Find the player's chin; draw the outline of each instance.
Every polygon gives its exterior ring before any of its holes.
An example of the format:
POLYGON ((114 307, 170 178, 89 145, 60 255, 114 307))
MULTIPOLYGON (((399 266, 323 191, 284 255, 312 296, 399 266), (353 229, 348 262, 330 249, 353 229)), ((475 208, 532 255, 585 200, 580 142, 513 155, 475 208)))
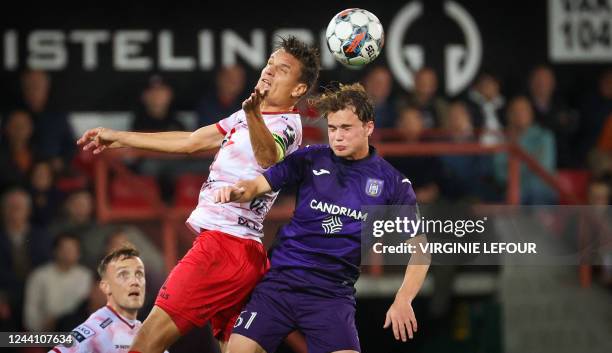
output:
POLYGON ((144 304, 144 298, 140 299, 134 299, 129 301, 126 306, 126 309, 134 310, 138 310, 142 308, 144 304))
POLYGON ((137 296, 130 296, 127 301, 126 306, 129 309, 140 309, 144 304, 144 295, 141 295, 137 296))

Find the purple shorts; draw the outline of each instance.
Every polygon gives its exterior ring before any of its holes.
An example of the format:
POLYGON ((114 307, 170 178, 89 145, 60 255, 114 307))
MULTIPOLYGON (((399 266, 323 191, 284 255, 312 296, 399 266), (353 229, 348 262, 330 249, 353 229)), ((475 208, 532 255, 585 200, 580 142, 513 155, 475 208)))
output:
POLYGON ((329 298, 314 294, 295 291, 287 285, 273 281, 265 280, 257 285, 249 301, 236 322, 232 333, 236 333, 254 340, 268 353, 274 353, 285 337, 294 330, 298 330, 305 336, 309 353, 326 353, 344 350, 352 350, 360 352, 360 347, 357 330, 355 324, 355 302, 349 298, 329 298))

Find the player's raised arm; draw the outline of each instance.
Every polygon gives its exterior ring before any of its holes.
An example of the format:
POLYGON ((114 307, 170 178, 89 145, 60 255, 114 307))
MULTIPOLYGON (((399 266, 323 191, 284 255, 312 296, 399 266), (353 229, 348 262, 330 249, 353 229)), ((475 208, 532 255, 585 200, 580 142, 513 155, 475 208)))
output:
POLYGON ((223 187, 217 190, 215 194, 215 202, 219 203, 238 202, 246 202, 251 200, 272 190, 271 187, 266 178, 262 174, 256 178, 251 180, 242 180, 236 183, 235 185, 223 187))
POLYGON ((276 142, 273 135, 269 130, 264 121, 260 108, 262 102, 268 91, 261 92, 257 87, 252 94, 243 102, 242 106, 246 116, 251 144, 257 162, 262 168, 266 169, 273 165, 277 162, 282 159, 282 151, 276 142))
POLYGON ((168 132, 146 133, 124 131, 118 131, 100 127, 88 130, 78 139, 77 144, 83 147, 84 150, 92 150, 94 154, 98 154, 108 148, 114 148, 129 147, 159 152, 176 153, 193 153, 207 150, 219 147, 224 137, 223 135, 215 125, 210 125, 200 128, 193 132, 178 131, 168 132))

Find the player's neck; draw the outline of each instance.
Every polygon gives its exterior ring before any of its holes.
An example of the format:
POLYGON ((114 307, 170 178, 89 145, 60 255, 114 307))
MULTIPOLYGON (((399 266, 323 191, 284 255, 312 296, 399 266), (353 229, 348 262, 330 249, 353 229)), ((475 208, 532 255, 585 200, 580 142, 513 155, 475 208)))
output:
POLYGON ((278 105, 274 104, 271 104, 265 101, 263 101, 260 106, 260 110, 263 112, 289 112, 294 110, 295 105, 293 104, 287 104, 283 105, 283 104, 278 105))
POLYGON ((131 320, 135 320, 137 317, 137 310, 132 310, 124 309, 117 305, 111 301, 110 301, 108 302, 107 303, 107 307, 108 306, 118 314, 125 318, 126 319, 131 320))

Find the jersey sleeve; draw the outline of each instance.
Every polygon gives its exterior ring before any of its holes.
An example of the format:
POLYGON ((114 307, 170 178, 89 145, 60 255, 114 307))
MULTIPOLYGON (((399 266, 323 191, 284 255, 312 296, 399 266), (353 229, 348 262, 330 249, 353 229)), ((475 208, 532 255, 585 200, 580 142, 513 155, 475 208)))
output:
POLYGON ((298 149, 302 141, 302 131, 300 119, 294 117, 287 119, 279 119, 279 122, 268 127, 270 130, 278 147, 281 152, 281 160, 298 149))
MULTIPOLYGON (((406 217, 412 220, 419 220, 421 217, 419 207, 416 199, 416 195, 414 191, 410 180, 401 174, 397 175, 396 180, 394 196, 391 201, 391 204, 397 206, 402 206, 395 210, 395 212, 399 212, 398 216, 406 217)), ((416 234, 420 236, 424 234, 416 234)))
POLYGON ((276 164, 264 172, 263 175, 267 180, 273 191, 277 191, 284 187, 295 185, 300 183, 303 179, 304 171, 310 163, 309 154, 311 148, 307 147, 289 155, 282 161, 276 164))
POLYGON ((49 353, 98 353, 98 346, 97 341, 101 340, 101 333, 94 330, 93 325, 86 323, 80 325, 74 329, 71 333, 73 340, 72 344, 62 345, 55 346, 49 353))
POLYGON ((237 118, 238 112, 234 113, 228 117, 220 120, 215 124, 220 133, 225 136, 226 134, 232 130, 237 123, 237 118))
POLYGON ((400 174, 396 179, 396 184, 394 193, 391 201, 393 205, 397 205, 416 206, 416 195, 413 189, 411 181, 407 178, 400 174))

